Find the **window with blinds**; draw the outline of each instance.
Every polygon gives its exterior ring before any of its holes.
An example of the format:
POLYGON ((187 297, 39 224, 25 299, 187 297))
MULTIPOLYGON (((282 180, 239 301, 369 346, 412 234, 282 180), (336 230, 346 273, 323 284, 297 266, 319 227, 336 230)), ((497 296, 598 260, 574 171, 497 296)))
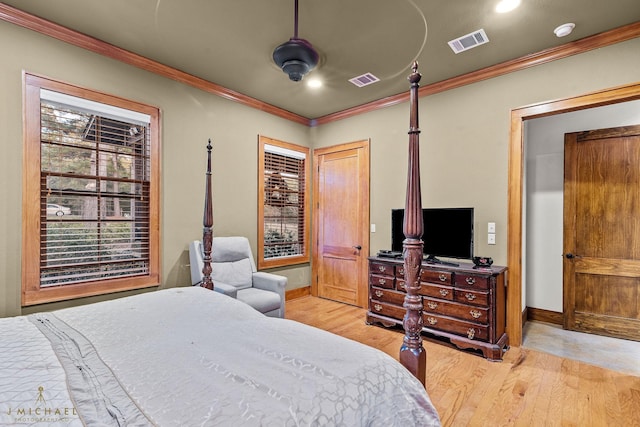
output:
POLYGON ((259 268, 264 268, 309 262, 309 163, 309 150, 304 147, 261 136, 259 140, 259 201, 258 264, 259 268))
POLYGON ((26 190, 24 208, 37 220, 24 226, 31 253, 24 254, 29 270, 24 276, 25 304, 34 303, 157 285, 159 273, 157 218, 158 207, 156 166, 157 140, 156 132, 157 110, 143 105, 145 112, 137 111, 135 103, 99 94, 94 95, 101 101, 90 99, 91 92, 83 90, 84 97, 76 96, 77 88, 56 84, 54 89, 46 87, 48 80, 28 78, 29 88, 27 99, 27 131, 25 173, 39 178, 36 184, 32 183, 26 190), (32 257, 36 249, 38 257, 32 257))

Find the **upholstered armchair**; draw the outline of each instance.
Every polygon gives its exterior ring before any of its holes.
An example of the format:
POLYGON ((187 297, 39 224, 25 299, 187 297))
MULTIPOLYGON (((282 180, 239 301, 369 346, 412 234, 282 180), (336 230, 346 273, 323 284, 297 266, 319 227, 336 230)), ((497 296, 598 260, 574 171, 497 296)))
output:
MULTIPOLYGON (((214 237, 212 244, 212 280, 214 284, 214 290, 244 302, 268 316, 284 318, 285 310, 285 288, 287 281, 286 277, 270 273, 257 271, 248 239, 244 237, 235 236, 233 237, 214 237)), ((200 284, 203 278, 203 261, 204 253, 201 241, 192 241, 189 247, 191 277, 192 285, 200 284)))

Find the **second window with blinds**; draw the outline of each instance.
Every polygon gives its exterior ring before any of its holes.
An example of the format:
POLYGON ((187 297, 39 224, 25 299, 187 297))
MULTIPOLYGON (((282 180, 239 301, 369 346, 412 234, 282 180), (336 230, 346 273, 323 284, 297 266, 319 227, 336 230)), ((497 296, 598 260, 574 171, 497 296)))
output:
POLYGON ((258 268, 268 268, 310 262, 309 246, 310 212, 309 172, 309 148, 261 136, 259 140, 258 202, 258 268))

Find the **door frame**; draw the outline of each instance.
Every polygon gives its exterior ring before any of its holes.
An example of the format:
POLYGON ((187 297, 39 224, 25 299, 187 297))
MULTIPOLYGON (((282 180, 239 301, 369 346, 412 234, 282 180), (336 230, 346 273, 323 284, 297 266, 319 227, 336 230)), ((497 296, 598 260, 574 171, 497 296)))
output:
POLYGON ((522 301, 522 266, 523 220, 522 216, 524 195, 523 194, 523 177, 525 157, 524 134, 524 121, 543 117, 640 99, 640 82, 568 98, 540 103, 511 110, 508 170, 508 198, 507 243, 508 288, 507 295, 507 333, 509 337, 510 345, 518 346, 522 345, 522 328, 524 323, 522 301))
MULTIPOLYGON (((361 219, 361 230, 363 237, 362 248, 359 252, 364 256, 369 257, 370 244, 370 139, 365 139, 357 141, 326 147, 314 149, 313 152, 312 176, 313 174, 312 223, 313 234, 312 241, 312 262, 311 295, 318 296, 318 268, 320 260, 318 253, 318 239, 319 225, 318 212, 319 156, 335 153, 342 151, 357 149, 363 149, 363 154, 364 158, 363 165, 364 167, 359 170, 358 179, 359 183, 363 186, 362 198, 359 202, 364 206, 361 219)), ((363 289, 358 289, 360 298, 359 297, 358 305, 365 308, 368 300, 367 269, 368 263, 364 262, 364 266, 359 273, 360 275, 360 285, 363 289)))

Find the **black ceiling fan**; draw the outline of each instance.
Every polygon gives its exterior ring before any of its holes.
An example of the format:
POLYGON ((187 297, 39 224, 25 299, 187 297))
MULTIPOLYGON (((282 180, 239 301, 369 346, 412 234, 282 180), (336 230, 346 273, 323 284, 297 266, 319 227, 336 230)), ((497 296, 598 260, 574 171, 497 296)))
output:
POLYGON ((298 37, 298 0, 295 0, 294 36, 286 42, 276 47, 273 53, 273 60, 289 77, 293 81, 299 81, 317 65, 319 58, 318 54, 309 41, 298 37))

